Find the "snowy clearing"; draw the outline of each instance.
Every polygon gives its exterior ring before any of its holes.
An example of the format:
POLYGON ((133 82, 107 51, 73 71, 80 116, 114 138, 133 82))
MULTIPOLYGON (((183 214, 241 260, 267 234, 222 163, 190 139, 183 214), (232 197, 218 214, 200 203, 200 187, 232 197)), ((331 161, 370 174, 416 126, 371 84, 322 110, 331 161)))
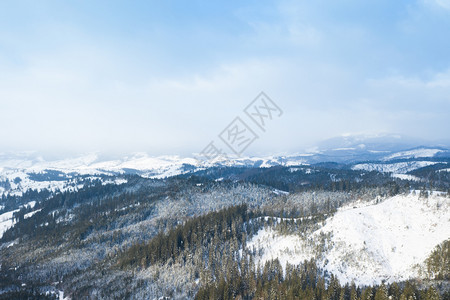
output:
POLYGON ((265 262, 273 259, 278 258, 284 269, 288 261, 291 264, 299 264, 306 260, 308 260, 313 257, 312 250, 306 246, 306 244, 299 236, 293 235, 287 235, 283 236, 279 234, 271 228, 267 228, 259 231, 247 244, 247 248, 251 250, 255 249, 258 257, 258 251, 260 254, 257 261, 263 266, 265 262), (260 248, 263 251, 259 251, 260 248))

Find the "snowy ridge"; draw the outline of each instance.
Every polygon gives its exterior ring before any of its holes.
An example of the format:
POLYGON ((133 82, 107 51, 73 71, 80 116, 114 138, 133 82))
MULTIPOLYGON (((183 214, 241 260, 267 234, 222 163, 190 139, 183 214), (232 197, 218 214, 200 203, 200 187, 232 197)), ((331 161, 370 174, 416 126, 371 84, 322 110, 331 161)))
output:
POLYGON ((434 157, 437 153, 445 151, 441 149, 420 148, 416 149, 398 152, 385 157, 383 160, 388 161, 386 160, 401 159, 422 158, 425 158, 434 157))
POLYGON ((46 189, 53 192, 58 190, 61 191, 74 191, 83 186, 81 185, 73 185, 70 179, 62 181, 57 180, 47 181, 40 181, 32 180, 26 170, 8 170, 0 173, 0 182, 7 180, 9 181, 10 187, 7 191, 4 187, 0 187, 0 195, 4 194, 15 195, 21 196, 23 192, 29 189, 40 191, 46 189), (16 181, 18 177, 21 181, 16 181))
POLYGON ((405 174, 413 170, 438 163, 419 158, 424 157, 433 157, 439 153, 448 151, 435 148, 420 148, 392 153, 391 151, 377 151, 356 146, 335 148, 331 150, 315 150, 310 153, 287 155, 276 155, 261 157, 232 157, 220 159, 213 161, 207 161, 189 157, 167 156, 152 157, 144 153, 137 153, 117 159, 103 159, 97 152, 73 158, 47 161, 43 157, 33 153, 0 154, 0 195, 5 194, 21 195, 25 191, 29 189, 38 190, 46 189, 52 191, 76 191, 79 187, 76 180, 71 180, 78 176, 115 176, 123 174, 137 174, 143 177, 160 179, 201 170, 212 167, 243 167, 266 168, 277 166, 293 167, 292 171, 299 166, 307 166, 314 163, 335 161, 340 162, 351 160, 355 165, 351 166, 353 170, 360 170, 386 172, 391 172, 399 178, 410 180, 418 180, 418 178, 401 176, 397 174, 405 174), (33 180, 29 174, 44 174, 49 172, 60 172, 60 178, 54 178, 54 173, 52 180, 33 180), (389 163, 390 159, 416 159, 420 159, 404 162, 389 163), (370 161, 374 158, 382 160, 371 163, 358 163, 358 161, 370 161))
POLYGON ((439 162, 423 161, 409 161, 411 162, 388 163, 369 163, 357 164, 352 167, 353 170, 358 170, 375 171, 387 173, 404 174, 417 169, 436 164, 439 162))
MULTIPOLYGON (((83 185, 77 185, 75 177, 79 175, 83 176, 88 175, 97 176, 98 180, 100 175, 113 176, 123 174, 137 174, 143 177, 160 179, 216 166, 261 167, 266 168, 278 165, 300 165, 305 164, 305 160, 302 156, 288 157, 280 156, 235 158, 210 162, 198 160, 194 158, 185 158, 177 156, 167 156, 151 157, 144 153, 138 153, 131 156, 127 156, 121 159, 111 160, 101 160, 97 154, 90 154, 76 158, 51 161, 46 161, 40 157, 35 157, 28 155, 5 156, 0 154, 0 183, 8 181, 9 189, 0 185, 0 194, 20 195, 28 189, 39 190, 47 189, 51 191, 75 191, 83 185), (60 172, 58 180, 33 180, 29 174, 45 174, 50 171, 60 172)), ((107 180, 108 183, 121 184, 124 180, 107 180)))
POLYGON ((427 199, 421 199, 415 195, 404 196, 400 195, 389 199, 376 205, 338 212, 335 216, 330 219, 321 231, 325 233, 332 233, 331 248, 326 254, 328 263, 323 262, 325 268, 336 275, 343 282, 349 282, 353 280, 360 284, 380 283, 383 279, 389 282, 403 280, 419 276, 417 266, 423 263, 435 246, 450 237, 450 222, 449 199, 445 197, 437 197, 433 196, 427 199))
POLYGON ((0 160, 0 171, 13 170, 22 170, 28 173, 38 173, 47 170, 53 170, 65 173, 70 173, 75 172, 82 175, 101 174, 111 175, 119 173, 124 173, 126 169, 145 171, 152 171, 160 173, 170 171, 173 166, 181 166, 185 164, 197 165, 196 160, 191 158, 181 158, 177 156, 172 156, 150 157, 144 153, 139 153, 132 156, 127 156, 119 160, 112 160, 102 161, 97 154, 89 154, 81 157, 52 161, 46 161, 41 158, 35 159, 31 158, 22 160, 22 161, 15 159, 0 160))
MULTIPOLYGON (((333 216, 327 219, 325 225, 313 233, 313 240, 320 241, 322 237, 326 236, 326 242, 319 265, 329 272, 335 274, 341 282, 348 283, 352 281, 359 285, 378 284, 383 280, 390 282, 420 277, 420 267, 432 251, 434 247, 450 237, 450 199, 444 196, 432 195, 426 199, 420 198, 416 194, 395 196, 377 204, 349 206, 343 207, 333 216)), ((303 260, 313 258, 315 246, 295 235, 289 235, 281 236, 270 228, 260 230, 247 244, 247 247, 255 247, 260 254, 257 258, 259 262, 263 263, 269 259, 278 258, 284 267, 287 261, 292 264, 297 264, 303 260)))

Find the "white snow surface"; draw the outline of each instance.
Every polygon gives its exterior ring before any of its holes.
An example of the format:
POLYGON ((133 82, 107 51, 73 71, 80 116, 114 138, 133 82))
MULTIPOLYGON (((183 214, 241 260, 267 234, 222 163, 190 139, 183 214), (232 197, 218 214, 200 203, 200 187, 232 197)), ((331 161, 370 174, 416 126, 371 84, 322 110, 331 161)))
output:
POLYGON ((264 249, 261 256, 259 256, 257 261, 263 266, 265 262, 273 259, 278 258, 283 268, 285 268, 287 261, 291 264, 299 264, 313 257, 312 250, 308 247, 306 245, 299 236, 293 235, 284 235, 286 236, 279 235, 273 230, 270 228, 259 230, 259 232, 247 243, 247 248, 251 250, 254 248, 257 249, 264 249))
POLYGON ((108 160, 102 161, 96 153, 74 158, 51 161, 46 161, 41 158, 35 159, 0 159, 0 171, 13 170, 22 170, 28 173, 38 173, 47 170, 53 170, 60 171, 64 173, 69 173, 74 172, 85 175, 94 174, 102 174, 123 173, 125 169, 131 169, 143 171, 159 171, 158 173, 165 171, 169 171, 174 165, 181 166, 184 164, 196 164, 196 160, 191 158, 181 158, 177 156, 171 156, 151 157, 144 153, 138 153, 131 156, 127 156, 119 160, 108 160))
MULTIPOLYGON (((80 175, 90 175, 94 176, 123 174, 128 172, 137 173, 144 177, 151 178, 164 178, 178 175, 191 171, 192 167, 196 170, 201 170, 208 167, 220 165, 229 166, 257 166, 265 168, 277 165, 303 165, 305 161, 302 156, 294 156, 290 157, 282 156, 254 157, 232 158, 226 160, 209 162, 187 157, 171 156, 163 156, 153 157, 143 153, 138 153, 118 159, 106 160, 95 153, 73 158, 48 161, 31 153, 18 153, 11 155, 0 153, 0 182, 9 181, 10 188, 0 187, 0 194, 20 195, 28 189, 57 191, 78 190, 75 180, 71 180, 73 173, 80 175), (59 176, 67 178, 58 180, 31 180, 29 173, 40 174, 49 171, 55 171, 62 172, 59 176), (185 168, 188 164, 191 168, 185 168)), ((119 184, 126 182, 123 180, 109 181, 104 184, 110 183, 119 184)))
POLYGON ((326 255, 329 262, 324 266, 327 270, 335 274, 343 282, 349 282, 353 280, 359 284, 366 284, 379 283, 384 279, 389 282, 408 279, 419 276, 417 265, 422 264, 432 251, 434 247, 450 237, 450 214, 449 207, 450 199, 445 197, 433 196, 427 199, 422 199, 415 195, 402 196, 398 195, 376 205, 353 209, 340 211, 328 221, 321 231, 332 233, 332 246, 326 255))
MULTIPOLYGON (((329 272, 335 274, 343 284, 353 281, 358 285, 379 284, 383 280, 390 282, 420 277, 419 268, 437 245, 450 238, 450 198, 433 193, 429 198, 423 199, 413 194, 395 196, 377 204, 373 201, 363 206, 359 203, 355 206, 349 205, 341 209, 333 216, 327 219, 324 226, 312 234, 312 238, 317 240, 321 233, 330 235, 323 256, 319 261, 319 265, 329 272)), ((284 268, 286 262, 295 264, 314 257, 313 246, 295 235, 281 236, 271 229, 267 228, 260 231, 247 243, 248 247, 262 248, 262 254, 256 258, 262 264, 266 261, 277 257, 284 268)))
POLYGON ((15 222, 13 219, 13 215, 14 213, 19 211, 19 209, 17 209, 12 211, 6 212, 0 215, 0 238, 2 237, 5 231, 6 231, 13 226, 14 226, 15 222))
POLYGON ((369 163, 357 164, 352 167, 353 170, 358 170, 375 171, 389 173, 401 174, 405 174, 416 169, 417 169, 436 164, 439 162, 423 161, 409 161, 411 162, 388 163, 369 163))
POLYGON ((131 169, 144 172, 149 177, 165 177, 180 174, 184 165, 189 165, 201 168, 212 166, 217 163, 225 165, 242 166, 258 164, 262 167, 269 167, 277 165, 299 165, 304 164, 305 160, 301 157, 297 156, 288 157, 282 156, 255 157, 231 158, 227 160, 213 162, 209 162, 187 157, 181 157, 176 155, 170 156, 170 155, 154 157, 150 156, 145 153, 138 153, 118 159, 112 160, 102 160, 99 155, 94 153, 74 158, 59 160, 47 161, 40 157, 24 156, 15 157, 5 156, 0 154, 0 174, 10 170, 21 170, 27 173, 38 173, 47 170, 53 170, 68 173, 74 172, 85 175, 104 174, 110 175, 111 174, 124 173, 124 170, 131 169))
POLYGON ((383 160, 402 159, 418 158, 433 157, 438 153, 444 151, 440 149, 421 148, 417 148, 419 149, 416 149, 404 151, 394 153, 385 157, 383 160))
POLYGON ((43 209, 40 209, 33 211, 25 214, 24 217, 24 219, 30 218, 31 217, 38 212, 42 210, 43 209))
POLYGON ((416 181, 420 181, 422 180, 418 177, 413 175, 407 174, 392 174, 392 177, 404 180, 416 181))
MULTIPOLYGON (((0 214, 0 238, 3 236, 4 232, 5 232, 10 228, 14 226, 16 222, 13 218, 13 214, 17 212, 23 207, 31 208, 32 209, 36 205, 36 201, 30 201, 19 208, 11 211, 0 214)), ((30 217, 34 214, 41 210, 42 209, 38 209, 38 210, 25 214, 25 218, 29 218, 30 217)))

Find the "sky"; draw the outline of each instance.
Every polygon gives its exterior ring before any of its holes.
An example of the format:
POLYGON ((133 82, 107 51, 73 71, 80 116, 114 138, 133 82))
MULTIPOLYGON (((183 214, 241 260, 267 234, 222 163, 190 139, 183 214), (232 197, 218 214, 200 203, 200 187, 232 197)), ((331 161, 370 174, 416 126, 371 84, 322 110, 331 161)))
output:
POLYGON ((259 138, 244 151, 264 154, 300 151, 322 140, 341 135, 393 133, 421 139, 444 140, 449 138, 450 118, 450 0, 393 1, 389 0, 268 1, 12 1, 0 1, 0 151, 38 151, 51 153, 98 152, 118 153, 145 152, 153 155, 172 154, 184 155, 201 151, 212 141, 219 147, 228 148, 218 136, 238 116, 259 138), (282 111, 281 116, 275 115, 263 132, 243 111, 263 91, 282 111))

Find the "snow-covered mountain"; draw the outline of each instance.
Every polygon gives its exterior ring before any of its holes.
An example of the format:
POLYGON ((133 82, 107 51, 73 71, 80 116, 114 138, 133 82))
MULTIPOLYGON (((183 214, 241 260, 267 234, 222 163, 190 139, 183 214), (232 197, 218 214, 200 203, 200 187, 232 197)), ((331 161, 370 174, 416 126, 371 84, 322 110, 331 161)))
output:
POLYGON ((387 163, 363 163, 354 165, 351 169, 357 170, 376 171, 386 173, 401 174, 405 174, 411 171, 428 166, 430 166, 438 163, 439 162, 425 161, 411 161, 407 162, 387 163))
MULTIPOLYGON (((330 274, 335 274, 342 284, 353 281, 359 285, 432 277, 433 270, 423 273, 425 262, 435 248, 450 237, 450 199, 448 195, 447 158, 441 156, 446 151, 413 150, 372 162, 364 162, 367 166, 403 164, 404 172, 419 167, 438 168, 430 163, 439 163, 443 169, 433 169, 434 175, 441 170, 441 182, 436 182, 427 190, 423 187, 426 183, 393 182, 391 177, 362 170, 350 171, 354 164, 323 164, 294 167, 308 162, 309 156, 284 156, 244 158, 210 164, 173 156, 155 157, 139 154, 115 160, 103 159, 96 154, 72 159, 47 161, 38 157, 9 157, 1 162, 2 174, 8 181, 0 181, 2 190, 17 195, 27 187, 75 191, 69 194, 27 193, 20 197, 4 197, 0 207, 0 249, 2 273, 12 278, 4 290, 23 289, 43 283, 43 291, 63 291, 74 298, 82 298, 78 291, 93 286, 92 296, 105 287, 104 295, 119 295, 128 286, 134 287, 135 298, 158 299, 167 289, 182 291, 182 299, 195 294, 203 283, 202 270, 225 274, 222 269, 213 270, 211 266, 227 266, 232 256, 238 260, 235 270, 246 263, 242 258, 247 256, 250 270, 277 257, 281 263, 279 271, 289 263, 296 265, 308 260, 317 268, 318 276, 330 279, 330 274), (155 252, 151 257, 177 249, 160 263, 147 264, 145 255, 154 247, 140 246, 153 241, 160 236, 159 245, 170 245, 155 252), (181 176, 175 180, 153 180, 121 174, 135 174, 156 178, 199 170, 194 176, 181 176), (178 233, 197 231, 189 242, 187 237, 180 238, 183 246, 178 246, 178 233), (209 168, 216 165, 229 166, 249 166, 253 168, 209 168), (83 179, 99 179, 104 184, 88 182, 83 186, 83 179), (203 228, 218 228, 222 224, 222 229, 202 233, 203 228), (124 271, 116 268, 125 258, 124 271), (203 245, 199 252, 189 245, 203 245), (216 260, 205 265, 204 257, 216 260), (266 168, 274 165, 286 165, 290 167, 266 168), (223 221, 231 215, 231 225, 223 221)), ((406 179, 413 174, 401 174, 406 179)))
POLYGON ((378 284, 385 280, 389 282, 418 278, 424 262, 436 246, 450 237, 450 199, 444 196, 434 195, 426 199, 420 198, 417 193, 408 195, 399 195, 380 202, 362 203, 353 203, 340 209, 335 215, 327 219, 322 227, 318 229, 306 240, 297 235, 282 235, 269 227, 260 230, 247 245, 248 249, 256 248, 256 253, 260 253, 257 259, 262 263, 268 260, 278 258, 284 267, 287 261, 292 264, 297 264, 314 257, 321 236, 325 236, 324 252, 319 264, 327 271, 336 275, 341 282, 348 283, 354 282, 359 285, 378 284))
POLYGON ((397 134, 348 134, 332 138, 321 142, 316 146, 317 152, 314 158, 316 162, 325 161, 331 161, 345 163, 352 163, 364 161, 387 160, 426 157, 431 157, 435 156, 441 152, 445 156, 449 156, 448 150, 449 144, 440 142, 431 142, 424 140, 412 138, 397 134))
POLYGON ((391 160, 400 159, 423 158, 428 158, 433 157, 437 154, 445 151, 444 149, 434 148, 418 147, 420 148, 417 148, 405 151, 396 152, 383 158, 383 160, 387 161, 391 160))
POLYGON ((20 194, 29 189, 40 190, 44 189, 55 190, 70 190, 77 189, 77 179, 88 176, 92 179, 101 179, 110 176, 118 176, 128 174, 136 174, 146 178, 164 178, 199 170, 215 166, 256 167, 269 167, 277 165, 300 165, 305 163, 305 159, 299 156, 289 158, 272 156, 263 158, 256 157, 238 158, 214 162, 202 161, 195 158, 172 156, 166 156, 152 157, 144 153, 135 154, 117 159, 109 160, 102 159, 98 154, 89 154, 73 158, 54 160, 47 160, 33 153, 20 153, 16 155, 6 154, 0 155, 0 193, 20 194))
POLYGON ((413 138, 398 134, 386 133, 381 133, 377 134, 345 134, 325 140, 317 144, 319 149, 325 149, 330 151, 337 150, 335 151, 346 150, 356 150, 372 152, 373 154, 380 153, 380 154, 392 152, 392 153, 416 147, 419 145, 423 145, 430 146, 428 141, 421 139, 413 138))
POLYGON ((229 167, 242 167, 265 168, 275 166, 293 166, 306 165, 325 162, 335 162, 348 165, 354 170, 361 170, 393 173, 397 177, 402 176, 413 170, 442 162, 447 163, 450 153, 448 149, 441 147, 427 147, 403 148, 399 152, 392 149, 399 149, 400 145, 407 145, 410 141, 398 136, 345 136, 329 140, 321 144, 321 148, 317 148, 309 152, 290 155, 277 155, 258 157, 245 157, 224 159, 212 162, 200 160, 193 157, 167 156, 151 157, 144 152, 113 159, 106 159, 97 153, 93 153, 72 158, 53 160, 44 159, 41 155, 30 152, 10 154, 6 153, 0 153, 0 194, 6 193, 19 194, 29 189, 71 190, 77 188, 76 178, 82 176, 92 176, 96 178, 129 174, 135 174, 148 178, 163 178, 205 169, 216 166, 229 167))
POLYGON ((415 148, 392 153, 388 155, 383 156, 380 160, 360 163, 357 163, 352 166, 352 170, 357 170, 376 171, 384 173, 392 173, 393 177, 412 180, 418 180, 414 176, 406 174, 412 171, 422 168, 439 164, 442 165, 447 165, 450 154, 449 150, 443 148, 431 147, 419 147, 415 148))

